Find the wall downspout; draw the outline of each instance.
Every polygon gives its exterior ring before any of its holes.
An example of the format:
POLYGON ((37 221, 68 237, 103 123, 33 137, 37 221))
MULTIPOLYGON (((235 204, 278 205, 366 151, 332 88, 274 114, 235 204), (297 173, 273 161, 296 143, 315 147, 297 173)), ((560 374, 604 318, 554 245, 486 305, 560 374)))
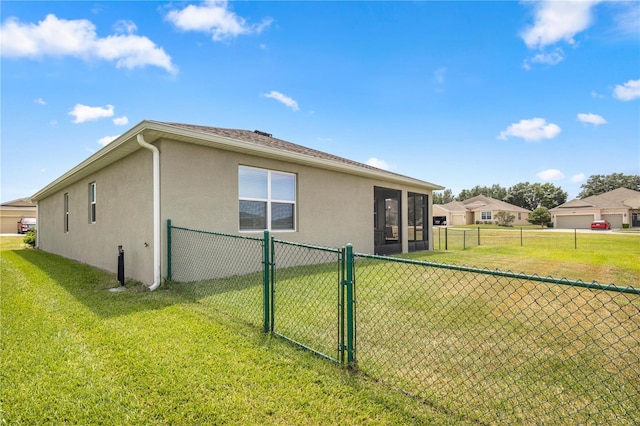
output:
POLYGON ((160 263, 161 257, 161 243, 160 238, 161 234, 160 213, 160 154, 158 148, 153 145, 146 142, 141 132, 137 136, 137 140, 140 146, 151 151, 153 155, 153 217, 154 239, 153 243, 154 257, 154 282, 149 288, 150 292, 156 289, 160 286, 161 280, 161 267, 160 263))

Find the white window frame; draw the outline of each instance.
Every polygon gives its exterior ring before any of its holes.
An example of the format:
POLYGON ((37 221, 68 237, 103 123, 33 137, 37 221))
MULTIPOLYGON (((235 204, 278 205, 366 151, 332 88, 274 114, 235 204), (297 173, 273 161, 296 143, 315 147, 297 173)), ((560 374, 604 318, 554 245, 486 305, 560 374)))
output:
POLYGON ((263 232, 267 230, 275 232, 297 232, 297 175, 294 173, 241 165, 238 166, 238 189, 240 194, 240 169, 246 169, 262 171, 267 173, 267 198, 258 198, 238 196, 238 208, 240 201, 256 201, 266 203, 266 229, 242 229, 240 222, 240 211, 238 210, 238 226, 239 232, 263 232), (291 204, 293 208, 293 229, 272 229, 272 203, 291 204), (272 177, 274 173, 293 177, 293 201, 276 199, 272 198, 272 177))
POLYGON ((89 184, 89 222, 93 224, 97 222, 97 186, 95 181, 89 184))
POLYGON ((64 193, 64 211, 63 224, 64 233, 69 233, 69 204, 70 200, 69 197, 69 193, 67 192, 68 193, 64 193))
POLYGON ((481 220, 492 220, 492 212, 490 211, 485 211, 481 212, 481 220))

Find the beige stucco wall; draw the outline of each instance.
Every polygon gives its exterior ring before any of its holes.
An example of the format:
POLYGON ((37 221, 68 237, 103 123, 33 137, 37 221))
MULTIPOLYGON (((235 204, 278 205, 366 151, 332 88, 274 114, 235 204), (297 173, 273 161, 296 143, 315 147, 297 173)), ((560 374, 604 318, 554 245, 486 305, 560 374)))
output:
MULTIPOLYGON (((374 186, 402 189, 404 226, 403 235, 406 235, 406 202, 407 192, 427 193, 431 201, 431 193, 420 188, 395 185, 383 181, 345 174, 292 163, 179 142, 165 140, 160 142, 162 178, 162 224, 168 219, 176 226, 233 234, 240 234, 238 219, 238 166, 243 165, 297 174, 297 189, 296 210, 297 216, 296 231, 272 232, 273 236, 282 240, 338 248, 350 242, 357 252, 374 253, 373 208, 374 186)), ((262 237, 263 231, 257 232, 241 232, 242 235, 262 237)), ((163 274, 166 274, 167 252, 163 251, 163 274)), ((166 230, 163 226, 163 240, 166 240, 166 230)), ((408 243, 404 240, 403 248, 406 252, 408 243)))
POLYGON ((477 210, 472 213, 471 222, 470 224, 474 224, 478 222, 482 223, 487 222, 496 223, 496 214, 502 211, 506 211, 506 212, 515 216, 513 224, 514 226, 525 225, 531 225, 526 219, 530 216, 528 212, 519 212, 504 210, 496 210, 492 211, 492 220, 482 220, 482 211, 490 211, 488 210, 477 210), (517 218, 520 213, 520 219, 517 218))
POLYGON ((38 247, 43 250, 64 256, 115 273, 117 272, 118 245, 122 245, 125 253, 125 276, 148 283, 153 276, 152 180, 152 157, 149 151, 140 150, 102 170, 38 202, 38 247), (96 182, 97 192, 97 219, 95 223, 89 223, 89 186, 90 182, 96 182), (69 232, 64 233, 64 193, 69 193, 69 232))
POLYGON ((0 233, 4 234, 17 232, 17 222, 22 218, 36 218, 36 207, 31 208, 25 207, 26 208, 16 207, 2 207, 0 210, 0 233))
MULTIPOLYGON (((271 233, 282 240, 339 248, 351 242, 356 252, 374 253, 373 204, 375 186, 402 190, 404 226, 403 249, 407 250, 406 231, 407 191, 427 194, 431 200, 431 192, 418 187, 402 186, 378 180, 277 160, 171 140, 160 140, 153 143, 160 149, 161 189, 161 276, 167 277, 167 220, 171 219, 175 226, 239 235, 238 210, 238 165, 244 165, 297 174, 296 231, 271 233)), ((122 244, 125 252, 125 275, 150 285, 153 281, 153 239, 152 156, 150 151, 140 149, 132 154, 38 202, 40 223, 39 248, 113 272, 117 272, 117 247, 122 244), (97 185, 97 222, 89 224, 89 184, 95 181, 97 185), (66 234, 63 227, 65 191, 70 194, 70 231, 66 234)), ((240 233, 247 236, 262 237, 261 231, 240 233)), ((207 262, 212 257, 201 251, 207 262)), ((430 242, 432 230, 429 226, 430 242)))

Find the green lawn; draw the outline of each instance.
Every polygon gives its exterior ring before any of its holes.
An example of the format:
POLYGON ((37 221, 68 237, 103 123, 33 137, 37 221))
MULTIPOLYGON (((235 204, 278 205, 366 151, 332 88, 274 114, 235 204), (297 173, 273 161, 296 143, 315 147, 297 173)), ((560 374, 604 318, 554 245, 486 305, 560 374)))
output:
MULTIPOLYGON (((452 271, 435 272, 424 268, 364 259, 357 260, 358 362, 368 376, 348 371, 278 339, 260 333, 260 278, 240 277, 189 284, 171 283, 152 293, 131 282, 126 292, 111 293, 106 290, 117 285, 114 276, 40 251, 20 249, 19 239, 3 239, 0 309, 2 327, 0 376, 1 416, 8 424, 68 423, 79 424, 393 424, 539 423, 560 424, 569 422, 633 424, 640 421, 638 367, 640 363, 640 302, 637 297, 588 291, 500 279, 485 281, 452 271), (407 389, 414 398, 391 388, 407 389)), ((564 246, 567 235, 544 233, 534 245, 483 245, 465 250, 410 254, 410 258, 563 277, 638 287, 640 249, 638 235, 583 235, 578 250, 564 246)), ((280 269, 276 286, 276 330, 327 353, 335 350, 336 265, 280 269)))
MULTIPOLYGON (((449 231, 450 246, 448 251, 441 250, 413 253, 407 257, 428 261, 463 265, 561 278, 565 277, 572 280, 595 281, 604 284, 613 283, 622 286, 640 287, 640 233, 625 233, 605 234, 597 231, 584 233, 562 232, 532 228, 524 229, 522 236, 522 247, 519 229, 502 229, 480 228, 480 246, 477 245, 477 227, 462 228, 467 232, 467 249, 463 250, 461 230, 449 231)), ((438 227, 434 231, 434 243, 438 246, 438 227)), ((444 249, 444 231, 441 230, 440 240, 444 249)))
POLYGON ((276 338, 269 337, 214 310, 204 308, 192 298, 186 298, 165 287, 151 293, 131 282, 126 292, 111 293, 107 290, 118 285, 114 276, 83 265, 35 250, 20 248, 20 238, 2 238, 0 312, 1 318, 0 423, 29 425, 42 424, 284 424, 288 425, 329 424, 466 424, 465 420, 386 387, 357 373, 350 372, 276 338))

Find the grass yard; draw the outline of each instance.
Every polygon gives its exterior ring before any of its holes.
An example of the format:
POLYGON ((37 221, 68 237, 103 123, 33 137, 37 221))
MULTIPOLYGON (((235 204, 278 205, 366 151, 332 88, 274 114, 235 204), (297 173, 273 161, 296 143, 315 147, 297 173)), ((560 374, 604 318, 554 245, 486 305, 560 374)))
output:
MULTIPOLYGON (((409 258, 443 263, 463 265, 561 278, 565 277, 572 280, 595 281, 605 284, 640 287, 640 233, 600 233, 596 231, 584 233, 562 232, 548 230, 524 229, 523 234, 523 245, 520 247, 520 233, 518 229, 493 229, 481 228, 481 245, 477 246, 477 227, 465 228, 467 232, 468 248, 463 250, 459 231, 456 237, 452 231, 449 239, 457 238, 456 242, 448 251, 420 252, 410 254, 409 258)), ((437 246, 438 231, 434 230, 434 240, 437 246)))
MULTIPOLYGON (((37 250, 20 249, 19 239, 3 239, 2 244, 0 404, 0 419, 10 424, 66 423, 83 424, 506 424, 640 424, 640 299, 636 296, 499 278, 480 279, 466 273, 364 258, 356 261, 358 363, 364 374, 350 372, 276 338, 261 333, 261 275, 256 274, 184 284, 171 283, 152 293, 132 283, 127 291, 113 294, 106 290, 117 285, 114 276, 37 250)), ((583 235, 577 249, 564 247, 567 236, 544 232, 534 245, 481 246, 468 249, 406 255, 411 259, 451 263, 636 287, 640 281, 640 238, 636 235, 583 235)), ((275 330, 333 357, 336 348, 337 329, 336 262, 277 270, 275 330)))
POLYGON ((118 285, 113 275, 40 251, 20 248, 21 238, 3 238, 1 255, 0 314, 0 423, 18 425, 55 424, 236 424, 240 425, 267 424, 305 425, 314 424, 467 424, 465 420, 437 409, 358 374, 349 372, 276 338, 269 337, 214 310, 206 310, 192 298, 187 298, 165 287, 151 293, 131 283, 126 292, 112 293, 106 290, 118 285))

